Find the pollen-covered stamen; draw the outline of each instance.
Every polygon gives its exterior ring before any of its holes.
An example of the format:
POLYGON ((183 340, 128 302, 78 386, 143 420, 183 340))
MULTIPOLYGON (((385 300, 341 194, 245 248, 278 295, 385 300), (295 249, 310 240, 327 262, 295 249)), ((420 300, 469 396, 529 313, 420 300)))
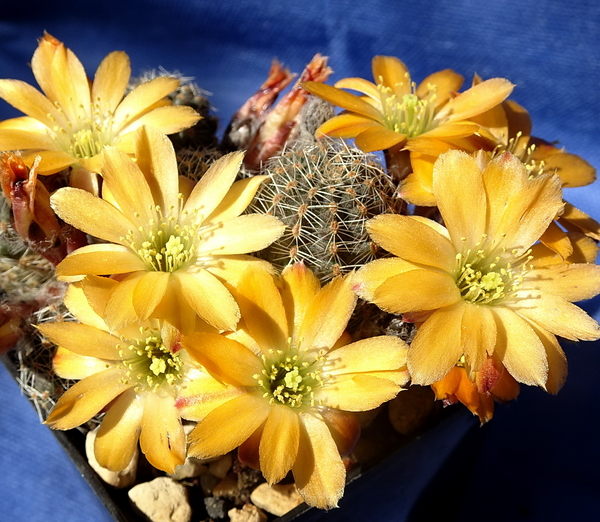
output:
POLYGON ((88 109, 82 105, 75 107, 68 113, 56 102, 55 106, 61 118, 60 122, 50 114, 50 119, 56 122, 48 132, 51 138, 59 144, 60 148, 74 158, 85 159, 98 155, 104 146, 112 144, 114 140, 113 127, 113 115, 98 97, 88 109))
MULTIPOLYGON (((129 231, 126 237, 122 238, 125 243, 140 256, 150 271, 173 272, 185 266, 196 258, 196 247, 200 240, 201 234, 206 227, 202 227, 198 218, 199 212, 195 212, 192 219, 187 211, 183 212, 181 209, 183 197, 180 193, 180 203, 179 208, 171 207, 165 215, 160 206, 152 207, 153 212, 157 218, 141 224, 136 231, 129 231)), ((137 213, 133 216, 141 221, 141 215, 137 213)))
POLYGON ((182 368, 183 364, 178 354, 174 353, 165 346, 158 331, 142 327, 140 331, 143 336, 138 339, 132 340, 121 337, 122 344, 118 345, 120 355, 126 368, 126 376, 123 382, 128 383, 132 381, 136 382, 136 391, 155 391, 164 384, 171 385, 175 384, 182 378, 182 368))
POLYGON ((323 354, 313 355, 309 358, 305 355, 300 355, 289 348, 286 350, 270 351, 268 355, 262 355, 264 367, 260 374, 253 376, 264 391, 263 397, 268 398, 271 404, 279 403, 295 408, 299 408, 303 406, 315 406, 315 390, 323 385, 322 370, 324 359, 323 354))
POLYGON ((435 102, 437 95, 437 86, 433 84, 427 84, 428 92, 423 98, 416 95, 416 84, 410 80, 410 75, 406 73, 406 84, 410 86, 410 93, 399 97, 395 89, 382 85, 382 78, 377 86, 380 96, 385 126, 392 131, 405 134, 410 138, 420 135, 434 127, 434 116, 435 102))
POLYGON ((500 155, 505 152, 509 152, 517 157, 524 165, 530 177, 536 177, 540 175, 544 172, 545 164, 544 160, 538 161, 533 157, 536 148, 536 144, 529 144, 525 147, 521 141, 522 136, 522 132, 520 131, 516 133, 515 137, 509 139, 506 145, 497 145, 492 152, 492 158, 500 155))
POLYGON ((473 248, 457 254, 456 259, 455 281, 463 299, 473 304, 492 305, 515 295, 523 280, 525 273, 530 269, 529 262, 532 258, 529 251, 520 256, 516 251, 508 252, 503 248, 498 249, 485 234, 480 242, 473 248))

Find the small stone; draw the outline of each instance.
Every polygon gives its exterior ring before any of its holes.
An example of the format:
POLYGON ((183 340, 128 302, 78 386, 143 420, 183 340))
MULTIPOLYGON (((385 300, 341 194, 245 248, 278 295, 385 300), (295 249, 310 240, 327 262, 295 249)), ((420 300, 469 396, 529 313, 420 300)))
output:
POLYGON ((228 507, 226 500, 221 498, 211 497, 204 498, 204 502, 207 513, 211 519, 215 520, 224 519, 227 514, 227 508, 232 505, 230 502, 228 507))
POLYGON ((232 497, 236 496, 239 491, 237 474, 233 473, 230 473, 223 479, 213 488, 212 493, 214 496, 221 497, 232 497))
POLYGON ((211 474, 221 479, 225 478, 232 465, 232 455, 229 453, 212 462, 208 465, 208 469, 211 474))
POLYGON ((274 515, 279 516, 283 515, 303 502, 302 498, 297 491, 295 484, 277 484, 270 486, 266 483, 262 483, 251 493, 251 501, 258 507, 274 515))
POLYGON ((256 506, 252 504, 246 504, 240 509, 234 508, 228 511, 228 515, 230 519, 230 522, 266 522, 267 518, 266 514, 260 509, 256 506))
POLYGON ((125 469, 121 471, 112 471, 101 466, 97 461, 94 452, 94 443, 98 427, 96 429, 88 432, 86 436, 85 449, 89 464, 100 477, 103 480, 108 484, 116 488, 124 488, 132 486, 135 482, 136 473, 139 453, 138 449, 135 451, 131 461, 125 469))
POLYGON ((402 391, 396 398, 389 402, 389 418, 392 425, 397 432, 406 435, 413 432, 422 426, 433 412, 436 406, 435 398, 433 392, 430 387, 426 387, 414 385, 409 387, 406 391, 402 391))
POLYGON ((168 477, 159 477, 151 481, 139 484, 128 491, 129 497, 136 507, 153 522, 189 522, 191 519, 192 511, 188 500, 187 491, 185 487, 172 479, 168 477))
POLYGON ((191 478, 195 478, 199 477, 204 474, 208 471, 208 467, 204 464, 198 459, 192 457, 188 457, 184 463, 175 467, 175 473, 168 475, 172 478, 176 480, 181 480, 191 478))

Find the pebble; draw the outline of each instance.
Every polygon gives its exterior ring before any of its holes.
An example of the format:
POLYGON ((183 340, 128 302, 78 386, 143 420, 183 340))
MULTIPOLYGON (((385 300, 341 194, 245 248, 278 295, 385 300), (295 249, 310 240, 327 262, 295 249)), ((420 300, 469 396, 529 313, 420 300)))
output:
POLYGON ((221 479, 225 478, 232 465, 232 461, 233 462, 231 452, 213 461, 208 464, 208 471, 213 475, 221 479))
POLYGON ((139 451, 137 448, 131 461, 125 469, 117 472, 109 470, 101 466, 97 461, 94 452, 94 443, 98 427, 96 429, 88 432, 86 436, 85 447, 86 455, 89 463, 92 468, 100 477, 106 483, 116 488, 124 488, 132 486, 135 482, 139 451))
POLYGON ((171 477, 176 480, 180 480, 199 477, 204 474, 208 471, 208 467, 204 464, 198 459, 192 457, 188 457, 184 463, 180 465, 176 466, 174 473, 169 475, 171 477))
POLYGON ((258 507, 274 515, 279 516, 283 515, 303 502, 302 498, 297 491, 295 484, 277 484, 270 486, 266 483, 261 483, 251 494, 251 501, 258 507))
POLYGON ((267 518, 266 514, 259 508, 252 504, 246 504, 240 509, 234 508, 228 511, 228 515, 230 519, 230 522, 266 522, 267 518))
POLYGON ((182 485, 168 477, 159 477, 149 482, 139 484, 129 490, 129 497, 136 507, 152 522, 190 522, 191 518, 192 512, 188 499, 186 488, 182 485))

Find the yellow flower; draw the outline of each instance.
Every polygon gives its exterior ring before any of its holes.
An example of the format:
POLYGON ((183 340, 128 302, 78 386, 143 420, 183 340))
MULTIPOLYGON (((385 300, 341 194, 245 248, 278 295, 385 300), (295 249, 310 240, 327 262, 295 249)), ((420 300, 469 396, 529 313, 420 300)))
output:
POLYGON ((426 316, 409 349, 408 366, 413 383, 430 384, 443 379, 460 361, 472 381, 488 357, 494 355, 517 381, 557 392, 566 377, 566 360, 555 336, 573 340, 591 340, 600 338, 599 325, 572 302, 590 298, 600 292, 600 268, 590 264, 550 263, 546 265, 538 263, 530 249, 563 207, 560 180, 557 175, 543 174, 531 179, 522 163, 508 152, 490 161, 486 153, 470 156, 463 152, 451 151, 439 157, 435 165, 433 182, 439 208, 446 228, 428 219, 416 216, 380 215, 366 224, 373 240, 396 257, 377 260, 358 270, 356 289, 360 296, 387 311, 426 316))
POLYGON ((152 125, 167 134, 178 132, 192 125, 201 118, 192 108, 172 105, 164 98, 178 87, 179 79, 162 77, 139 86, 123 99, 131 73, 128 55, 118 50, 106 56, 96 71, 94 81, 90 84, 82 64, 71 50, 58 40, 46 33, 41 39, 32 59, 33 73, 44 94, 23 81, 6 79, 0 80, 0 97, 27 115, 0 122, 0 150, 24 150, 26 162, 30 167, 36 155, 42 156, 39 174, 52 174, 76 163, 90 171, 99 172, 101 167, 99 155, 104 146, 110 145, 133 154, 132 132, 143 125, 152 125))
MULTIPOLYGON (((51 428, 61 430, 71 429, 79 426, 106 409, 95 441, 94 452, 100 466, 116 471, 122 470, 129 464, 139 442, 143 452, 154 467, 172 474, 176 466, 184 462, 186 455, 186 439, 179 413, 175 405, 176 393, 188 374, 198 372, 198 366, 178 345, 179 333, 166 323, 153 320, 110 333, 102 317, 95 313, 79 285, 70 285, 64 302, 80 323, 62 322, 37 325, 43 335, 59 346, 53 361, 56 373, 63 378, 79 380, 60 397, 46 421, 51 428)), ((107 285, 118 284, 106 278, 107 285)), ((95 299, 107 298, 98 294, 95 299)))
MULTIPOLYGON (((263 249, 284 231, 284 226, 276 217, 256 214, 242 215, 265 176, 257 176, 233 183, 243 157, 243 153, 233 153, 215 162, 193 189, 184 183, 180 187, 174 150, 168 138, 149 127, 144 127, 137 132, 135 143, 137 163, 117 149, 109 147, 103 152, 104 164, 103 198, 99 198, 82 190, 68 187, 60 189, 51 197, 51 204, 58 215, 69 224, 107 242, 79 248, 64 259, 57 267, 57 275, 61 277, 122 274, 120 283, 112 292, 106 307, 105 318, 112 330, 153 317, 163 318, 183 331, 192 331, 196 324, 196 315, 218 329, 234 329, 239 319, 239 308, 224 283, 234 283, 242 270, 250 263, 270 265, 246 253, 263 249)), ((87 286, 96 284, 95 278, 87 286)))
POLYGON ((178 401, 183 417, 200 422, 190 435, 189 454, 200 458, 219 456, 239 447, 238 455, 242 461, 259 467, 270 485, 279 481, 292 469, 299 492, 308 504, 326 509, 336 506, 345 485, 345 470, 340 454, 350 451, 356 439, 358 426, 346 412, 369 410, 394 397, 408 380, 405 364, 406 344, 398 338, 389 336, 374 337, 348 344, 343 334, 356 302, 349 279, 337 278, 321 289, 315 275, 300 263, 284 269, 278 289, 271 275, 260 269, 248 269, 238 286, 242 311, 241 330, 230 336, 198 332, 182 339, 182 345, 213 375, 191 382, 178 401))
POLYGON ((490 79, 455 96, 455 92, 462 86, 463 77, 448 69, 431 74, 417 86, 412 80, 405 64, 395 57, 374 56, 372 63, 374 83, 358 78, 348 78, 338 81, 334 87, 312 82, 303 83, 303 87, 312 93, 346 110, 317 128, 317 133, 339 138, 355 138, 356 146, 366 152, 388 149, 392 147, 418 151, 427 150, 429 140, 452 140, 472 135, 480 127, 469 119, 501 103, 512 91, 513 85, 505 79, 499 78, 490 79), (360 92, 365 96, 356 96, 340 89, 350 89, 360 92))

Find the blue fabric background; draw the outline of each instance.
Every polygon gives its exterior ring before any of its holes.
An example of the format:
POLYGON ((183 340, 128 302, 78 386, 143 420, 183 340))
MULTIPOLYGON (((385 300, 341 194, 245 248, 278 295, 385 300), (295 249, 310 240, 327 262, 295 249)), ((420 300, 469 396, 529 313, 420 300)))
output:
MULTIPOLYGON (((534 121, 534 135, 559 142, 600 169, 599 133, 600 86, 600 5, 594 0, 534 0, 485 2, 465 0, 431 2, 371 0, 319 0, 297 3, 268 0, 209 1, 205 0, 45 1, 4 3, 0 17, 0 77, 21 79, 34 83, 28 63, 44 29, 63 41, 78 55, 91 75, 106 53, 120 48, 130 55, 134 74, 159 65, 195 77, 200 86, 211 92, 223 129, 232 114, 263 81, 274 56, 298 73, 316 51, 329 56, 334 80, 353 75, 370 79, 370 59, 375 54, 394 54, 407 63, 416 81, 439 69, 452 68, 466 76, 467 84, 475 71, 485 78, 502 75, 517 84, 513 98, 528 109, 534 121)), ((526 521, 593 520, 600 510, 600 407, 596 395, 600 372, 600 342, 565 346, 570 365, 569 379, 557 397, 536 389, 524 389, 515 404, 497 408, 467 487, 456 496, 446 520, 526 521)), ((47 429, 39 424, 35 413, 4 369, 0 367, 0 512, 3 520, 35 522, 52 521, 111 520, 47 429)), ((366 501, 373 506, 373 518, 382 521, 411 520, 389 498, 401 503, 413 502, 415 498, 401 498, 393 484, 373 492, 366 501), (376 494, 389 500, 380 508, 376 502, 376 494)), ((600 188, 593 186, 566 191, 567 199, 600 220, 600 188)), ((582 307, 599 320, 600 298, 585 302, 582 307)), ((0 100, 0 119, 16 116, 17 112, 0 100)), ((446 487, 437 484, 440 495, 446 487)), ((350 512, 345 520, 355 520, 350 512)))

